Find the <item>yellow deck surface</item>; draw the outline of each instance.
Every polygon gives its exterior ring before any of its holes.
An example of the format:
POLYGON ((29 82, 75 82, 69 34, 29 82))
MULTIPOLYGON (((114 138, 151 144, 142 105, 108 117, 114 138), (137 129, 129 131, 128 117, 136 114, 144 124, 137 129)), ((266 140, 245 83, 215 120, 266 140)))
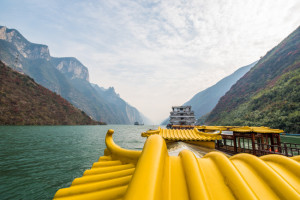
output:
POLYGON ((209 141, 220 140, 222 139, 220 131, 215 133, 207 133, 198 131, 198 129, 197 128, 191 129, 161 129, 159 126, 158 130, 150 130, 141 134, 141 136, 145 137, 149 137, 151 135, 155 135, 155 134, 159 135, 165 139, 167 140, 178 141, 209 141))
POLYGON ((139 200, 170 200, 176 199, 180 200, 191 199, 284 199, 293 200, 300 199, 300 156, 290 158, 278 155, 271 155, 263 156, 259 158, 249 154, 240 154, 227 158, 224 153, 216 152, 210 152, 201 158, 197 158, 191 151, 187 150, 181 151, 178 156, 169 156, 165 141, 160 135, 156 134, 149 136, 144 146, 143 151, 135 151, 123 149, 118 146, 114 143, 112 138, 113 130, 109 130, 106 136, 106 146, 105 155, 101 157, 98 162, 94 163, 91 169, 85 171, 82 177, 75 179, 70 187, 58 190, 54 198, 55 200, 72 199, 116 199, 139 200))

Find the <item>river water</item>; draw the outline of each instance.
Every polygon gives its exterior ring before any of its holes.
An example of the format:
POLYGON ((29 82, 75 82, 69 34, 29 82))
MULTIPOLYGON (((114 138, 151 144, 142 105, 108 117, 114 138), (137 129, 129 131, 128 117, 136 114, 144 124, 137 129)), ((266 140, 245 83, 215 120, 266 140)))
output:
MULTIPOLYGON (((69 187, 74 178, 81 177, 85 170, 91 168, 92 164, 97 161, 99 157, 103 155, 105 147, 105 136, 108 129, 115 129, 114 140, 119 146, 128 149, 141 150, 146 139, 140 136, 141 132, 151 129, 156 129, 158 126, 142 126, 120 125, 109 125, 105 126, 0 126, 0 200, 13 199, 52 199, 57 190, 64 187, 69 187)), ((282 137, 282 141, 300 143, 300 137, 294 136, 282 137)))
POLYGON ((69 187, 73 179, 81 176, 85 170, 91 168, 92 164, 97 161, 99 157, 103 155, 105 147, 105 136, 108 129, 115 129, 114 140, 119 146, 124 148, 142 150, 145 139, 140 136, 141 132, 145 131, 151 128, 156 130, 157 126, 144 126, 108 125, 106 126, 0 126, 0 200, 11 199, 52 199, 56 191, 60 188, 65 187, 69 187))

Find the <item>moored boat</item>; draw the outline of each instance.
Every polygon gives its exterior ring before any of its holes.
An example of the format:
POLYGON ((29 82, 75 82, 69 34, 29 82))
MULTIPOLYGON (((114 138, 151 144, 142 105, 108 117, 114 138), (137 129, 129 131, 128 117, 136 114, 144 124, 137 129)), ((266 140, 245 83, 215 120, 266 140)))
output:
POLYGON ((167 126, 167 128, 193 128, 196 121, 194 113, 194 111, 192 111, 191 106, 174 106, 173 105, 172 110, 170 113, 170 117, 169 122, 170 122, 167 126))

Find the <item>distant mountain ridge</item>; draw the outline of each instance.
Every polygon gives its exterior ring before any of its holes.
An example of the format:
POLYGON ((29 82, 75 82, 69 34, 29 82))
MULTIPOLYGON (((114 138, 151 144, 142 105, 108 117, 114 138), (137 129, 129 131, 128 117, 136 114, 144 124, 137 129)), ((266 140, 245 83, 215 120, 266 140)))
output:
POLYGON ((232 85, 249 71, 257 62, 257 61, 251 64, 240 68, 230 75, 224 78, 218 82, 214 85, 198 93, 191 98, 188 102, 184 103, 184 105, 190 105, 192 106, 192 110, 194 110, 196 118, 202 117, 204 115, 210 112, 215 106, 218 102, 221 97, 230 89, 232 85))
POLYGON ((279 128, 292 133, 300 133, 300 27, 299 27, 279 44, 271 50, 242 78, 222 97, 216 106, 207 118, 207 123, 211 124, 226 125, 269 126, 273 128, 279 128))
POLYGON ((88 69, 79 61, 75 58, 70 57, 59 58, 51 57, 47 46, 45 45, 31 43, 25 38, 15 29, 9 29, 4 26, 0 26, 0 59, 9 66, 18 71, 23 72, 33 78, 38 83, 62 96, 64 98, 69 101, 75 106, 85 112, 94 119, 112 124, 132 124, 136 121, 143 122, 143 117, 136 108, 133 107, 118 96, 112 88, 97 90, 89 81, 89 76, 88 69))
POLYGON ((93 120, 82 111, 76 108, 71 104, 60 96, 56 94, 36 83, 33 79, 10 68, 0 61, 0 125, 95 125, 100 123, 93 120))
MULTIPOLYGON (((220 98, 230 89, 232 85, 249 71, 257 62, 257 61, 249 65, 240 68, 230 75, 224 78, 219 81, 214 85, 200 92, 193 96, 190 100, 183 104, 184 105, 191 105, 193 110, 195 114, 196 119, 197 119, 203 116, 212 111, 212 110, 217 104, 220 98)), ((166 125, 167 124, 169 119, 167 119, 162 122, 162 124, 166 125)))

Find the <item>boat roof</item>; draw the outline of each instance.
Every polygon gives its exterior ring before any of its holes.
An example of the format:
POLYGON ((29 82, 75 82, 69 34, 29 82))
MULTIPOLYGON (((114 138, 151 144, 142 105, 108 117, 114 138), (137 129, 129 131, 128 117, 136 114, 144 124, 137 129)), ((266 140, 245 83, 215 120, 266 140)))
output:
POLYGON ((282 133, 285 131, 278 129, 272 129, 268 127, 248 127, 247 126, 243 127, 231 128, 231 131, 235 132, 244 133, 262 133, 269 134, 278 133, 282 133))
POLYGON ((198 128, 190 129, 163 129, 159 127, 158 128, 157 130, 150 130, 142 133, 141 136, 144 137, 148 137, 151 135, 156 135, 154 134, 160 135, 163 139, 175 141, 209 141, 220 140, 222 139, 220 131, 209 133, 202 132, 197 129, 198 128))
POLYGON ((216 130, 227 131, 231 131, 241 133, 271 133, 269 134, 276 133, 283 133, 284 131, 280 129, 271 129, 273 128, 263 126, 259 127, 240 126, 239 126, 194 126, 199 130, 216 130))
POLYGON ((187 150, 181 151, 178 156, 169 156, 165 141, 160 134, 154 134, 148 137, 145 143, 142 151, 136 151, 124 149, 115 144, 112 138, 114 131, 108 130, 105 140, 107 147, 104 152, 104 156, 101 156, 98 161, 93 164, 92 168, 85 171, 82 177, 74 179, 70 187, 58 190, 54 197, 55 200, 78 199, 104 199, 149 200, 162 199, 171 200, 178 199, 182 200, 189 199, 300 199, 300 156, 290 158, 279 155, 269 155, 258 157, 248 154, 238 154, 229 158, 225 154, 218 152, 210 152, 201 158, 197 158, 191 151, 187 150))

